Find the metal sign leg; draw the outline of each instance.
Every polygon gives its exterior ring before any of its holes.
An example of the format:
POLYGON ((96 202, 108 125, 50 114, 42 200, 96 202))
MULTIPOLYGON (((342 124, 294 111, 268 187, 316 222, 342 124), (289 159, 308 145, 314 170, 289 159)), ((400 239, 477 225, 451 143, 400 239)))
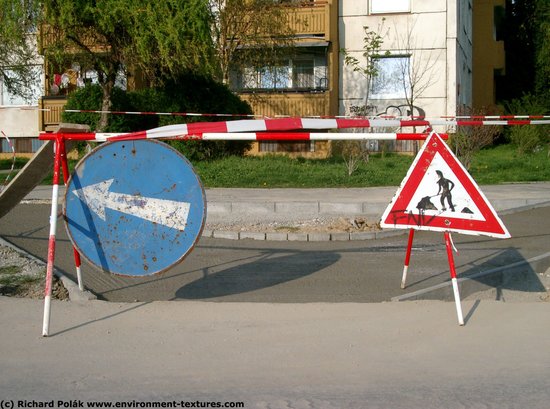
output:
POLYGON ((414 229, 410 229, 409 233, 408 242, 403 272, 401 284, 401 288, 404 289, 406 286, 406 282, 408 271, 410 260, 414 235, 414 229))
POLYGON ((455 267, 454 260, 452 252, 453 251, 449 232, 444 232, 445 241, 448 258, 450 270, 451 279, 452 283, 455 302, 457 314, 459 325, 464 326, 464 321, 462 312, 460 296, 458 286, 455 267))

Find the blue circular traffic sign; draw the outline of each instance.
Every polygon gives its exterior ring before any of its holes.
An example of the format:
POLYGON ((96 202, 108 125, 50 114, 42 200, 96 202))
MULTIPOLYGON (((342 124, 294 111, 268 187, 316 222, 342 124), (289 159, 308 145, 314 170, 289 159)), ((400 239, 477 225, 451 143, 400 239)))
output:
POLYGON ((77 165, 69 181, 65 196, 64 213, 66 226, 71 240, 78 251, 93 265, 110 273, 131 276, 145 276, 160 273, 180 262, 191 251, 201 234, 206 216, 206 201, 203 187, 192 166, 182 154, 164 143, 152 140, 136 140, 107 143, 100 146, 83 158, 77 165))

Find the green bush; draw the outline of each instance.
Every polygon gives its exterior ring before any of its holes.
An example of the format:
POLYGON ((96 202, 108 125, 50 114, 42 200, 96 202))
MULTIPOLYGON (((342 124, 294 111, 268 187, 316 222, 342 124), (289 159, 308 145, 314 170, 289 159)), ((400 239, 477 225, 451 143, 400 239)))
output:
MULTIPOLYGON (((98 85, 89 85, 76 91, 69 96, 65 109, 78 110, 101 110, 102 102, 102 88, 98 85)), ((62 122, 75 123, 89 125, 92 132, 96 129, 101 115, 94 113, 80 113, 64 112, 62 115, 62 122)), ((128 111, 133 110, 128 94, 124 91, 118 88, 114 88, 111 95, 112 111, 128 111)), ((134 129, 129 128, 131 120, 128 115, 110 115, 109 123, 104 132, 127 132, 134 129)))
MULTIPOLYGON (((233 93, 225 86, 216 82, 212 79, 191 74, 186 74, 165 82, 163 88, 150 88, 128 92, 117 89, 113 89, 111 110, 116 111, 194 113, 253 114, 250 106, 233 93)), ((161 126, 182 123, 224 121, 243 118, 242 116, 230 117, 187 116, 175 115, 168 116, 150 115, 118 115, 114 114, 109 116, 109 124, 104 132, 131 132, 150 129, 161 126)), ((250 147, 250 143, 241 141, 208 141, 174 140, 168 142, 191 160, 209 160, 232 155, 242 156, 250 147)), ((69 97, 66 109, 97 110, 101 109, 102 94, 101 87, 94 85, 78 90, 69 97)), ((65 112, 62 117, 64 122, 87 124, 95 131, 99 118, 99 114, 91 113, 69 113, 65 112)))
MULTIPOLYGON (((550 143, 550 126, 546 125, 533 125, 529 126, 514 126, 506 127, 506 138, 515 145, 520 153, 528 153, 532 152, 546 144, 550 143)), ((526 94, 519 98, 509 101, 505 104, 507 112, 512 115, 550 115, 550 107, 547 100, 543 96, 530 94, 526 94)))
POLYGON ((522 154, 535 152, 538 149, 542 147, 543 142, 540 130, 537 126, 533 125, 527 125, 523 126, 515 126, 510 128, 509 135, 511 143, 517 147, 518 152, 522 154))

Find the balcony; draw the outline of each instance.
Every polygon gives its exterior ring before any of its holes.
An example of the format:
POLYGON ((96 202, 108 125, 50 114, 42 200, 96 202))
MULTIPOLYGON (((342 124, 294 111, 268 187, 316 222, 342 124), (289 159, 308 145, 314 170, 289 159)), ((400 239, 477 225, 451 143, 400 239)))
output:
POLYGON ((58 96, 54 97, 43 97, 39 102, 40 115, 39 116, 39 131, 50 131, 57 127, 61 121, 61 116, 67 101, 67 98, 64 96, 58 96))
POLYGON ((303 2, 301 6, 293 8, 293 12, 289 14, 289 25, 292 30, 295 31, 297 36, 316 37, 322 38, 328 41, 330 40, 330 5, 328 1, 317 0, 315 1, 311 1, 303 2))
MULTIPOLYGON (((60 33, 48 25, 43 24, 40 28, 38 39, 38 50, 39 54, 44 55, 46 49, 59 41, 60 33)), ((101 44, 103 39, 91 30, 89 30, 87 34, 81 38, 83 46, 94 52, 102 52, 108 50, 106 46, 101 44)), ((82 48, 75 46, 67 51, 71 53, 77 53, 82 52, 82 48)))
POLYGON ((330 92, 322 92, 320 93, 271 93, 267 94, 259 93, 247 93, 239 94, 240 98, 248 102, 256 115, 263 115, 267 117, 286 116, 326 116, 330 115, 330 92))

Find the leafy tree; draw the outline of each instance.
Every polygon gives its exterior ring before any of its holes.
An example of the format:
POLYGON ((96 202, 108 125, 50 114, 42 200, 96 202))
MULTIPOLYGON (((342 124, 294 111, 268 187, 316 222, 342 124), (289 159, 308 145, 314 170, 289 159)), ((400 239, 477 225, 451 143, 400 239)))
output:
MULTIPOLYGON (((381 51, 384 36, 380 34, 385 20, 383 19, 377 30, 372 30, 367 26, 363 27, 364 34, 363 41, 362 61, 353 55, 346 49, 340 50, 344 57, 344 64, 363 77, 366 81, 365 94, 365 104, 362 108, 360 114, 364 116, 371 114, 374 107, 369 104, 373 80, 379 75, 379 69, 377 63, 377 58, 381 56, 381 51)), ((362 161, 368 163, 370 155, 367 144, 363 141, 359 140, 350 140, 348 141, 337 141, 334 143, 335 151, 340 153, 345 163, 348 174, 350 177, 357 169, 362 161)), ((356 129, 351 132, 362 132, 362 129, 356 129)))
POLYGON ((223 83, 228 84, 230 69, 251 66, 274 64, 281 56, 288 52, 293 43, 294 32, 288 23, 291 9, 289 5, 279 4, 272 0, 208 0, 212 14, 212 35, 214 42, 218 66, 218 74, 223 83))
POLYGON ((18 95, 28 100, 36 96, 32 94, 33 85, 37 83, 40 73, 35 67, 37 54, 36 49, 36 16, 39 9, 37 0, 0 0, 0 76, 3 84, 11 94, 18 95))
MULTIPOLYGON (((44 50, 44 56, 61 65, 78 55, 79 62, 82 66, 91 67, 97 72, 99 84, 103 90, 102 110, 106 111, 110 110, 112 92, 118 73, 130 69, 143 72, 152 83, 160 82, 165 78, 189 69, 205 72, 211 72, 212 45, 210 39, 210 17, 207 0, 197 0, 153 2, 142 0, 97 0, 93 2, 82 0, 44 0, 40 22, 50 41, 44 50)), ((98 125, 99 131, 107 126, 107 115, 103 115, 98 125)))
POLYGON ((520 97, 524 94, 533 93, 545 97, 548 104, 550 91, 548 85, 550 81, 550 2, 546 0, 506 0, 506 25, 503 33, 506 55, 506 74, 499 85, 498 99, 509 100, 520 97))

